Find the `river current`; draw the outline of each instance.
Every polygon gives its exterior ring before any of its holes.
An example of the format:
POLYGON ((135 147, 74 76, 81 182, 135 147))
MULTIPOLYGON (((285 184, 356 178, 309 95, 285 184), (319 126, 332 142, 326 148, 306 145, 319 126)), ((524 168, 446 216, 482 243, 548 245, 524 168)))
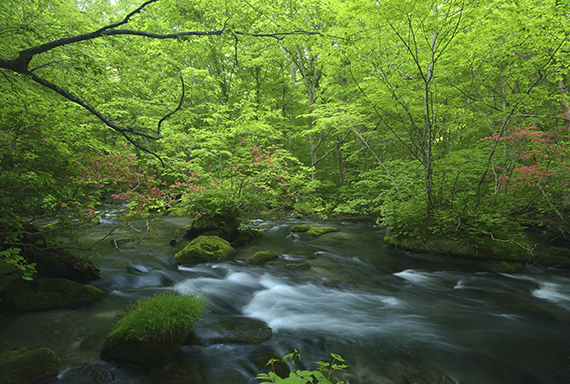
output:
MULTIPOLYGON (((340 354, 352 365, 346 376, 353 383, 404 384, 406 368, 428 366, 460 383, 513 384, 536 383, 570 383, 570 272, 530 266, 521 274, 503 274, 473 270, 448 262, 437 262, 391 248, 383 241, 383 230, 369 223, 331 222, 311 224, 334 226, 338 231, 314 239, 290 233, 290 225, 304 222, 288 218, 278 221, 254 221, 248 223, 264 230, 264 237, 238 250, 236 261, 177 267, 172 256, 188 242, 183 241, 172 247, 168 244, 176 226, 187 224, 188 218, 158 217, 151 222, 160 232, 126 248, 117 249, 107 241, 101 243, 94 261, 102 269, 102 279, 91 284, 112 293, 109 297, 86 308, 15 314, 3 317, 0 329, 0 347, 29 346, 51 348, 61 359, 61 383, 73 383, 70 373, 80 365, 98 363, 114 373, 113 383, 153 382, 142 371, 105 362, 99 358, 100 349, 116 318, 133 301, 168 289, 207 296, 209 313, 195 326, 199 335, 202 326, 216 320, 247 317, 263 321, 273 330, 273 337, 259 345, 221 344, 182 347, 173 360, 201 362, 204 384, 256 383, 255 374, 264 370, 261 360, 268 351, 282 355, 298 349, 306 367, 315 368, 310 362, 327 359, 330 353, 340 354), (290 270, 248 265, 245 260, 259 250, 275 250, 284 258, 307 261, 311 266, 309 270, 290 270), (309 259, 294 255, 299 248, 310 248, 315 255, 309 259)), ((85 231, 78 240, 85 245, 93 243, 113 227, 116 221, 109 217, 100 224, 85 231)))

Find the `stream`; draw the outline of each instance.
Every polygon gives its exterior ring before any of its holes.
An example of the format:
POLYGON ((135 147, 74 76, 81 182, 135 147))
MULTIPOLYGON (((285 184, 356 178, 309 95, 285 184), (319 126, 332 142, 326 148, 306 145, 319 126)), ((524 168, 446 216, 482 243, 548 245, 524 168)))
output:
MULTIPOLYGON (((430 261, 413 254, 391 248, 383 242, 384 230, 369 223, 332 221, 311 223, 336 227, 338 231, 313 239, 290 233, 289 226, 305 222, 289 218, 278 221, 252 221, 247 223, 265 230, 262 238, 237 250, 236 261, 192 266, 177 266, 172 256, 188 242, 182 241, 172 248, 169 242, 175 227, 188 224, 188 218, 164 217, 153 218, 151 224, 161 230, 157 235, 150 235, 139 244, 117 249, 107 240, 101 243, 94 261, 101 269, 103 278, 91 284, 111 293, 108 297, 88 307, 76 310, 58 310, 4 315, 0 321, 0 349, 18 346, 49 347, 61 358, 60 383, 75 383, 72 373, 81 364, 101 365, 115 374, 114 383, 153 383, 142 370, 116 366, 100 359, 99 352, 118 315, 133 301, 168 289, 207 296, 209 313, 196 325, 197 335, 206 324, 222 319, 248 317, 264 321, 273 330, 273 337, 259 345, 221 344, 182 346, 174 361, 196 361, 202 364, 203 382, 207 384, 257 383, 256 374, 262 371, 268 353, 283 355, 298 349, 304 366, 313 369, 312 361, 329 360, 329 353, 340 354, 352 366, 345 377, 353 383, 405 384, 405 367, 428 366, 462 383, 509 384, 540 383, 570 383, 570 272, 530 266, 521 275, 481 272, 451 263, 430 261), (284 258, 306 260, 312 267, 307 270, 292 270, 246 265, 247 258, 261 250, 275 250, 284 258), (298 248, 310 248, 315 254, 310 260, 294 254, 298 248)), ((116 220, 109 215, 101 224, 85 230, 78 239, 83 245, 92 244, 110 231, 116 220)))

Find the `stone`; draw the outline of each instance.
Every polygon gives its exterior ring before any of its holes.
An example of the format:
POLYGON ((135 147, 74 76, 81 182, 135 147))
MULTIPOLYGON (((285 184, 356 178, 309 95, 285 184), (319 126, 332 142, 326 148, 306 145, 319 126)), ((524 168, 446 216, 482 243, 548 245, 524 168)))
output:
POLYGON ((58 278, 41 278, 31 281, 20 279, 15 280, 9 284, 6 290, 4 300, 6 305, 18 311, 26 311, 50 309, 63 308, 75 308, 85 306, 108 296, 106 292, 94 287, 77 283, 69 280, 58 278))
POLYGON ((273 251, 259 251, 254 254, 249 260, 250 264, 260 265, 264 264, 269 261, 278 259, 279 258, 279 254, 277 252, 273 251))
POLYGON ((293 232, 307 232, 310 228, 311 226, 308 224, 295 224, 297 225, 292 225, 290 229, 292 233, 293 232))
POLYGON ((60 384, 108 384, 114 380, 114 374, 106 368, 99 365, 82 365, 70 369, 65 372, 63 376, 59 377, 58 382, 60 384))
POLYGON ((47 348, 40 348, 22 347, 5 351, 0 354, 0 384, 33 384, 46 379, 56 376, 59 370, 60 359, 54 352, 47 348))
POLYGON ((196 264, 223 260, 227 261, 232 259, 236 251, 229 243, 229 242, 218 236, 200 236, 190 242, 187 246, 177 253, 174 257, 178 264, 196 264))
POLYGON ((320 236, 326 233, 332 232, 336 232, 337 230, 336 229, 332 227, 318 226, 311 226, 307 232, 305 232, 306 235, 315 236, 320 236))
POLYGON ((208 339, 209 344, 260 344, 274 336, 271 328, 264 322, 260 320, 244 317, 236 317, 229 320, 224 320, 209 324, 207 327, 211 336, 208 339))

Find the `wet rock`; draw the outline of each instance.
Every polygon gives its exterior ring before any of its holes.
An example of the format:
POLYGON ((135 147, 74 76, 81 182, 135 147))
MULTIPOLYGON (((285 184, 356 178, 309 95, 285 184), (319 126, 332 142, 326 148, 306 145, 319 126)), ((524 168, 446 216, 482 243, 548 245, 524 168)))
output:
POLYGON ((240 227, 238 233, 238 237, 231 242, 231 246, 242 246, 262 237, 263 235, 261 231, 253 228, 244 227, 240 227))
POLYGON ((269 261, 278 259, 279 258, 279 254, 277 252, 273 251, 259 251, 254 254, 248 261, 252 264, 258 265, 262 265, 269 261))
POLYGON ((2 384, 33 384, 45 379, 56 376, 58 372, 60 360, 54 352, 46 348, 40 348, 22 347, 2 352, 0 355, 0 376, 2 384))
POLYGON ((279 260, 275 260, 265 263, 265 266, 281 269, 294 270, 306 270, 311 269, 311 265, 306 262, 302 261, 294 260, 285 260, 281 259, 279 260))
POLYGON ((538 263, 545 266, 553 267, 557 267, 570 268, 570 249, 558 247, 547 247, 538 250, 535 257, 538 263))
POLYGON ((90 260, 73 255, 63 250, 51 250, 49 251, 27 252, 26 259, 29 263, 36 263, 36 268, 39 277, 63 278, 80 283, 85 283, 100 278, 100 269, 90 260))
POLYGON ((4 300, 6 305, 18 311, 25 311, 49 309, 62 308, 75 308, 84 306, 108 296, 106 292, 91 286, 79 284, 69 280, 58 278, 42 278, 31 281, 26 281, 22 279, 15 280, 9 284, 6 290, 4 300))
POLYGON ((404 373, 407 384, 456 384, 454 380, 444 375, 430 366, 428 365, 423 364, 416 366, 404 366, 404 373))
POLYGON ((300 257, 308 259, 314 259, 317 257, 312 249, 308 248, 298 247, 300 248, 296 248, 288 249, 285 253, 295 257, 300 257))
POLYGON ((106 368, 99 365, 84 365, 72 368, 68 370, 59 378, 58 383, 65 384, 107 384, 113 381, 114 377, 114 374, 106 368))
POLYGON ((217 261, 220 260, 231 260, 236 251, 227 241, 217 236, 200 236, 193 240, 183 249, 177 253, 174 257, 178 264, 194 264, 217 261))
POLYGON ((307 224, 295 224, 297 225, 292 225, 290 229, 292 233, 293 232, 300 232, 304 233, 308 231, 310 229, 311 225, 307 224))
POLYGON ((256 319, 241 317, 236 317, 229 320, 224 320, 209 324, 205 333, 208 344, 259 344, 271 338, 273 335, 271 328, 264 322, 256 319))
POLYGON ((496 271, 502 273, 516 273, 524 271, 525 267, 525 264, 521 263, 501 262, 497 266, 496 271))
POLYGON ((143 379, 143 383, 180 384, 200 384, 204 383, 202 375, 202 364, 194 361, 178 361, 171 365, 166 367, 155 368, 148 372, 145 379, 143 379))

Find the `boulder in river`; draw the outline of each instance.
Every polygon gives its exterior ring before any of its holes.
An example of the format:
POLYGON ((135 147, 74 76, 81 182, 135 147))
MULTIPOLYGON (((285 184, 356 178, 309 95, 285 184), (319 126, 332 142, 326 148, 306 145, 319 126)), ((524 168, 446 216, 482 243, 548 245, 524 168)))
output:
POLYGON ((278 259, 279 258, 279 254, 277 252, 273 251, 259 251, 254 254, 249 260, 250 264, 260 265, 264 264, 269 261, 278 259))
POLYGON ((190 242, 187 246, 177 253, 174 257, 178 264, 196 264, 221 260, 231 260, 236 251, 229 243, 229 242, 218 236, 199 236, 190 242))
POLYGON ((212 323, 207 325, 206 340, 206 344, 259 344, 271 338, 274 335, 271 329, 264 321, 246 317, 235 317, 228 320, 224 320, 212 323))
POLYGON ((41 348, 21 347, 0 353, 0 383, 5 384, 33 384, 46 379, 56 376, 59 370, 60 359, 54 352, 47 348, 41 348))
POLYGON ((75 308, 84 306, 101 299, 109 295, 105 292, 92 286, 84 285, 68 280, 60 278, 40 278, 32 281, 28 281, 21 279, 14 280, 8 286, 6 290, 4 300, 6 305, 18 311, 25 311, 64 308, 75 308))
POLYGON ((158 295, 149 299, 137 301, 115 325, 113 329, 106 339, 101 352, 103 358, 121 364, 143 367, 155 367, 161 365, 173 357, 192 330, 195 320, 203 313, 205 304, 203 299, 193 295, 180 296, 172 292, 158 295))
POLYGON ((290 226, 292 232, 302 233, 306 235, 318 237, 326 233, 332 232, 336 232, 337 230, 336 228, 324 226, 315 226, 307 224, 298 224, 290 226))

